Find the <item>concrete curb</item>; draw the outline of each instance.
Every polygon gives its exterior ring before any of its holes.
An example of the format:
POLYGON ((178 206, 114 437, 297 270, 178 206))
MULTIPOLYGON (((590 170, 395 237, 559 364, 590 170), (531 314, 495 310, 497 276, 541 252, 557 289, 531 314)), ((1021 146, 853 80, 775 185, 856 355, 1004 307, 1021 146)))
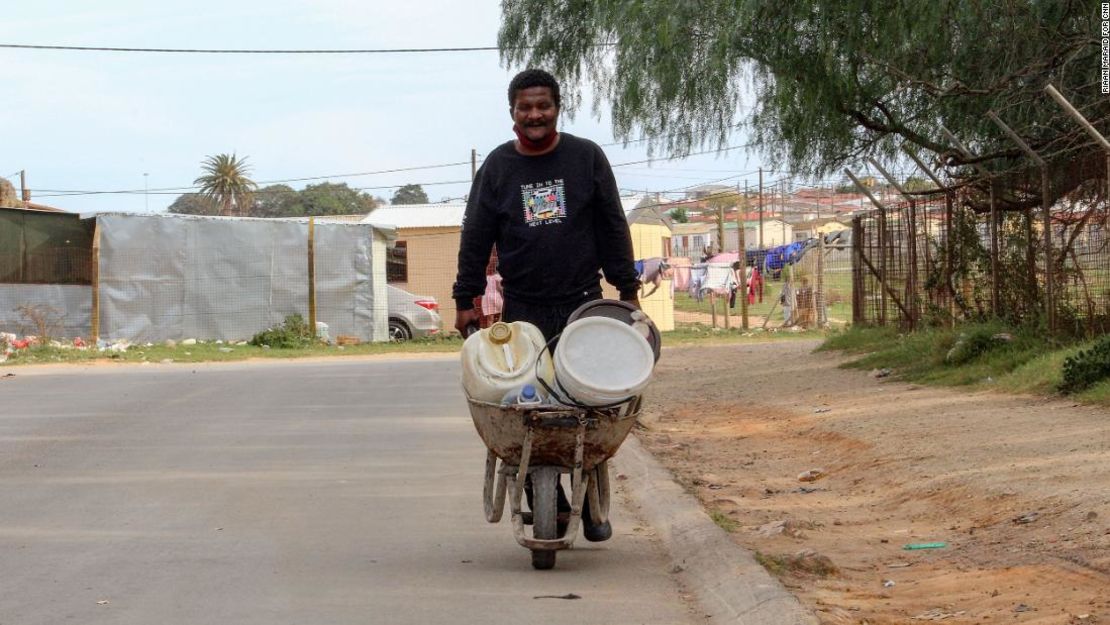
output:
POLYGON ((704 512, 696 498, 684 491, 667 469, 645 450, 633 435, 625 440, 615 458, 611 479, 623 473, 626 494, 638 506, 640 515, 650 524, 666 548, 684 585, 694 593, 706 614, 718 622, 741 623, 745 625, 818 625, 817 617, 807 610, 744 549, 733 542, 704 512))

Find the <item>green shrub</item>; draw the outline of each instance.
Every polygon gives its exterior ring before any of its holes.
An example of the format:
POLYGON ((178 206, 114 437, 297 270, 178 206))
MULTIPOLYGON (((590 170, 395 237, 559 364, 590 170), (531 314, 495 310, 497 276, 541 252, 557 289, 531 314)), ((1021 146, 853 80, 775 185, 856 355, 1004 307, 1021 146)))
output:
POLYGON ((300 314, 288 315, 281 326, 265 330, 254 335, 250 341, 251 345, 268 347, 281 349, 303 348, 312 344, 315 339, 314 333, 300 314))
POLYGON ((944 361, 951 365, 961 365, 975 360, 1003 342, 995 338, 996 330, 991 327, 979 327, 973 329, 969 332, 961 334, 959 338, 948 351, 944 361))
POLYGON ((1089 349, 1081 350, 1076 354, 1065 359, 1063 366, 1063 379, 1059 387, 1062 392, 1069 393, 1081 391, 1101 381, 1110 377, 1110 334, 1096 341, 1089 349))

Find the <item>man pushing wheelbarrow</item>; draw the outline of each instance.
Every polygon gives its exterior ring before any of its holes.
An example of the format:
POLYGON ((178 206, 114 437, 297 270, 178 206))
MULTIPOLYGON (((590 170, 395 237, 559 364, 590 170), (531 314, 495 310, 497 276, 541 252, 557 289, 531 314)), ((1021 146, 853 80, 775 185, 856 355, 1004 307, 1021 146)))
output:
MULTIPOLYGON (((631 237, 612 170, 601 148, 591 141, 555 130, 560 110, 560 84, 546 71, 531 69, 518 73, 509 84, 508 97, 516 139, 498 146, 486 158, 472 183, 464 219, 453 295, 457 308, 455 326, 465 337, 481 321, 472 301, 486 289, 485 270, 495 244, 504 295, 502 322, 524 321, 538 327, 552 352, 572 313, 585 303, 601 298, 600 273, 618 290, 622 301, 638 310, 638 280, 635 272, 631 237)), ((590 509, 597 497, 582 497, 580 502, 568 500, 557 475, 554 481, 558 518, 570 528, 579 503, 584 536, 591 541, 609 540, 613 530, 602 511, 590 509)), ((535 472, 525 473, 515 488, 523 490, 533 514, 521 513, 522 522, 533 521, 548 502, 534 501, 540 491, 532 486, 537 479, 535 472)), ((574 420, 580 433, 571 435, 588 441, 592 435, 584 425, 601 414, 570 405, 561 411, 549 411, 574 420)), ((583 457, 580 471, 596 470, 597 459, 589 455, 608 456, 585 442, 577 446, 583 457)), ((637 412, 639 399, 602 410, 622 412, 627 417, 637 412)), ((539 419, 544 410, 517 410, 521 419, 539 419)), ((532 432, 532 454, 540 453, 538 428, 522 429, 532 432)))

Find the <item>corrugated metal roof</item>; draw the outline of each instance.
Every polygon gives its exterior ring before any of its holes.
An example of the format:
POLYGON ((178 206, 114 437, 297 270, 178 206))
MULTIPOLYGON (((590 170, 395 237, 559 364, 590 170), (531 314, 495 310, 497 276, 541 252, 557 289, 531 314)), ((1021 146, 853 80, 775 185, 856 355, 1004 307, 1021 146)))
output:
POLYGON ((384 226, 390 225, 399 228, 446 227, 461 227, 466 204, 456 203, 440 203, 434 204, 394 205, 381 207, 374 210, 362 220, 362 223, 384 226))

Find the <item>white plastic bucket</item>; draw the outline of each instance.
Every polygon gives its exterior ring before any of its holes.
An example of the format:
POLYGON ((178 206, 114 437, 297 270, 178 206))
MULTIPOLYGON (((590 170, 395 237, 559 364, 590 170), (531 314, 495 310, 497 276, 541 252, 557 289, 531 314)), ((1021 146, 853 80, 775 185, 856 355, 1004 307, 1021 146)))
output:
POLYGON ((640 394, 650 381, 654 365, 654 356, 651 345, 631 325, 606 317, 585 317, 577 320, 567 326, 560 338, 554 354, 555 377, 560 387, 576 401, 585 405, 598 406, 616 403, 640 394))

